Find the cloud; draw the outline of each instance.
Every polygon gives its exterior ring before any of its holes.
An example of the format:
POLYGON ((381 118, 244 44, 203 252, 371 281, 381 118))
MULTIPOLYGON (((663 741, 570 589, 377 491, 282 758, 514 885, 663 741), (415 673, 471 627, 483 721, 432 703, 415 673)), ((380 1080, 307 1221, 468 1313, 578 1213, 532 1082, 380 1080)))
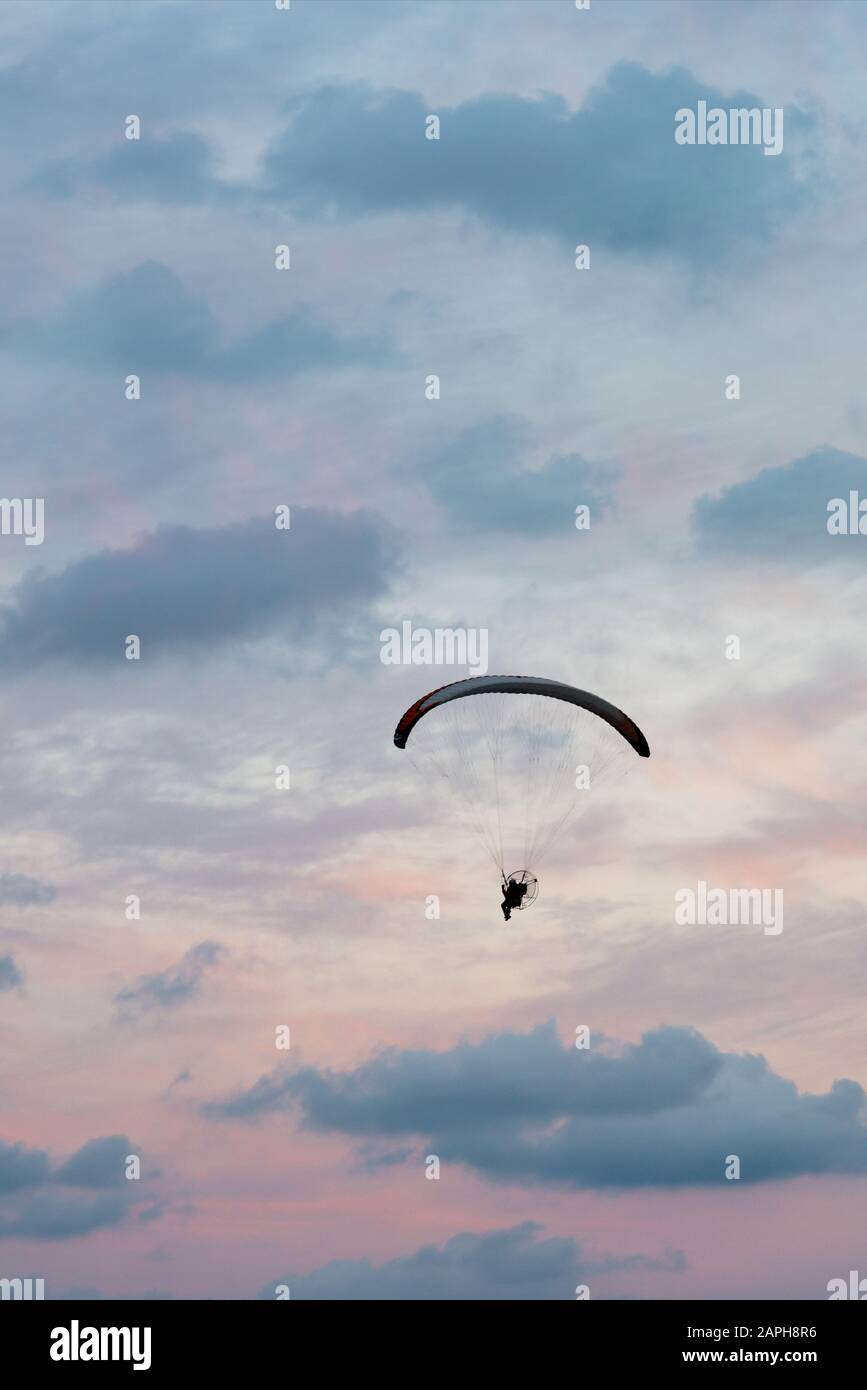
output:
POLYGON ((54 1167, 45 1151, 0 1143, 0 1237, 17 1236, 48 1240, 72 1238, 120 1224, 131 1208, 144 1199, 140 1184, 126 1182, 122 1162, 132 1150, 130 1140, 125 1135, 112 1135, 89 1141, 64 1163, 54 1167))
POLYGON ((43 1150, 27 1149, 21 1144, 9 1145, 0 1140, 0 1198, 17 1191, 42 1184, 48 1180, 50 1169, 48 1156, 43 1150))
POLYGON ((111 1302, 130 1301, 173 1301, 176 1296, 173 1292, 158 1288, 125 1293, 114 1291, 110 1294, 91 1286, 67 1288, 56 1293, 46 1290, 46 1301, 78 1302, 110 1300, 111 1302))
POLYGON ((701 548, 727 554, 748 554, 757 561, 786 559, 799 565, 808 560, 861 559, 860 536, 828 534, 828 501, 840 497, 848 504, 850 488, 867 497, 867 458, 824 446, 785 465, 765 468, 752 478, 724 488, 717 496, 704 495, 697 500, 693 513, 694 533, 701 548))
POLYGON ((213 146, 196 132, 177 131, 165 136, 123 141, 120 147, 112 150, 93 165, 92 172, 99 181, 111 186, 114 192, 126 198, 138 198, 186 204, 210 199, 219 188, 216 177, 216 160, 213 146))
POLYGON ((36 1239, 57 1240, 73 1238, 118 1225, 127 1213, 129 1202, 126 1193, 111 1193, 83 1199, 77 1195, 48 1193, 26 1202, 12 1215, 0 1214, 0 1237, 27 1237, 36 1239))
POLYGON ((668 253, 702 265, 743 240, 769 241, 784 221, 807 202, 806 183, 796 179, 789 152, 810 129, 811 117, 791 102, 785 109, 785 153, 768 159, 757 145, 682 146, 675 143, 675 112, 683 107, 762 108, 770 102, 751 92, 722 93, 680 66, 655 74, 637 62, 620 62, 589 92, 583 107, 572 112, 562 97, 549 92, 535 99, 492 91, 435 112, 441 120, 441 140, 425 139, 425 121, 433 108, 414 91, 376 90, 362 83, 324 85, 291 101, 289 123, 267 150, 259 184, 228 184, 217 176, 215 150, 198 132, 180 131, 124 144, 96 161, 52 160, 31 181, 37 191, 65 198, 93 180, 121 199, 228 206, 278 202, 306 217, 323 212, 350 215, 460 207, 498 228, 518 234, 547 234, 573 247, 579 241, 627 252, 668 253))
POLYGON ((94 182, 104 185, 124 200, 145 200, 184 204, 213 200, 221 191, 231 194, 231 186, 218 183, 216 175, 216 158, 213 146, 196 132, 178 131, 165 136, 153 135, 137 140, 123 140, 121 146, 94 160, 86 162, 64 157, 47 161, 24 185, 24 189, 59 198, 70 198, 78 194, 85 183, 94 182))
POLYGON ((342 337, 317 320, 309 306, 300 305, 230 347, 220 347, 217 324, 207 305, 186 289, 179 277, 166 266, 151 260, 74 295, 64 309, 54 317, 9 321, 0 328, 0 350, 62 359, 65 363, 108 366, 122 373, 161 374, 172 372, 228 384, 278 377, 282 382, 304 371, 323 368, 333 370, 352 365, 384 365, 394 357, 386 340, 368 335, 342 337))
POLYGON ((370 601, 384 591, 395 561, 394 539, 381 522, 367 513, 339 514, 317 509, 293 508, 291 530, 277 530, 272 519, 254 520, 208 529, 169 525, 147 535, 127 550, 106 550, 77 561, 56 576, 31 571, 17 587, 0 625, 0 657, 6 667, 25 668, 58 657, 90 661, 121 661, 126 636, 133 633, 141 637, 143 654, 261 635, 279 621, 291 637, 309 636, 322 619, 334 629, 335 620, 354 604, 370 601))
POLYGON ((184 1066, 175 1076, 163 1093, 165 1098, 169 1098, 176 1087, 182 1085, 192 1082, 192 1073, 188 1067, 184 1066))
POLYGON ((25 907, 36 904, 44 904, 54 901, 58 893, 54 886, 26 875, 0 873, 0 905, 25 907))
POLYGON ((444 1161, 460 1162, 492 1179, 599 1189, 702 1186, 722 1184, 727 1155, 738 1154, 746 1183, 811 1174, 867 1174, 867 1109, 861 1085, 841 1079, 824 1095, 799 1094, 794 1084, 774 1074, 761 1056, 723 1054, 693 1029, 670 1027, 644 1033, 640 1043, 614 1049, 608 1044, 587 1051, 561 1045, 552 1021, 526 1034, 502 1033, 476 1043, 462 1042, 446 1052, 387 1050, 352 1072, 342 1074, 306 1067, 294 1073, 276 1071, 233 1098, 206 1108, 210 1115, 250 1117, 297 1106, 305 1126, 366 1138, 416 1135, 444 1161))
POLYGON ((63 1185, 98 1188, 120 1186, 126 1181, 124 1171, 125 1161, 130 1152, 128 1138, 123 1135, 111 1135, 88 1141, 54 1173, 54 1181, 63 1185))
MULTIPOLYGON (((492 92, 448 108, 437 106, 442 132, 440 141, 425 140, 425 121, 432 108, 420 95, 405 91, 376 92, 362 85, 322 87, 297 103, 289 125, 266 153, 265 171, 268 190, 304 213, 335 210, 344 215, 460 206, 501 229, 521 234, 548 234, 568 244, 604 244, 619 251, 666 252, 703 264, 742 239, 768 240, 805 198, 786 153, 768 159, 757 146, 680 146, 674 141, 675 112, 705 99, 710 107, 762 107, 769 103, 748 92, 722 93, 680 67, 656 75, 635 62, 616 64, 579 110, 571 112, 560 95, 547 94, 536 100, 492 92)), ((806 114, 790 104, 785 111, 787 148, 809 126, 806 114)))
POLYGON ((584 461, 578 454, 554 455, 539 469, 530 469, 523 459, 534 443, 531 428, 520 418, 500 415, 474 425, 420 456, 415 469, 437 502, 445 509, 451 523, 461 529, 541 533, 571 530, 578 504, 589 505, 593 518, 605 514, 612 502, 616 470, 584 461))
POLYGON ((23 977, 12 955, 9 954, 0 958, 0 993, 7 992, 20 987, 23 983, 23 977))
POLYGON ((292 1300, 505 1301, 574 1300, 576 1286, 595 1274, 635 1268, 682 1268, 682 1257, 671 1251, 659 1262, 640 1256, 588 1260, 575 1240, 568 1238, 540 1238, 541 1226, 529 1220, 513 1227, 480 1234, 468 1232, 455 1235, 441 1246, 427 1245, 406 1256, 401 1256, 374 1266, 368 1259, 333 1261, 306 1275, 281 1277, 260 1291, 258 1298, 274 1300, 277 1285, 288 1284, 292 1300))
POLYGON ((140 977, 136 984, 119 992, 114 998, 124 1021, 155 1009, 172 1009, 178 1007, 197 995, 207 970, 218 964, 225 954, 223 948, 213 942, 204 941, 188 951, 177 965, 157 973, 140 977))

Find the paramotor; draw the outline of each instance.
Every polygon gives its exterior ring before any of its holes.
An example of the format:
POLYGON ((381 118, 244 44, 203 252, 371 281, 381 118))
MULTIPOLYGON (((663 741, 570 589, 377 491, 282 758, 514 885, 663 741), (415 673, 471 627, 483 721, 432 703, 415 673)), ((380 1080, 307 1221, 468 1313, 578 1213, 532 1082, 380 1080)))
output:
POLYGON ((625 771, 634 755, 646 758, 651 753, 643 733, 625 713, 597 695, 558 681, 538 677, 485 675, 457 681, 429 692, 406 710, 395 729, 394 740, 424 775, 442 778, 448 784, 468 826, 479 836, 496 864, 503 884, 504 912, 529 906, 539 892, 535 869, 569 818, 586 802, 589 790, 625 771), (504 867, 506 854, 522 868, 507 875, 504 867))

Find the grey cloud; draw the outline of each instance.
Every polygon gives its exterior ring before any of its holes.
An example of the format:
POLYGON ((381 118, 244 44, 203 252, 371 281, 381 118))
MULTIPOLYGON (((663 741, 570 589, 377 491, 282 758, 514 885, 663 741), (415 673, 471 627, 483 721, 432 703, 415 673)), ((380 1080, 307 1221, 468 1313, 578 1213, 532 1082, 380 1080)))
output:
POLYGON ((295 1079, 289 1074, 278 1071, 268 1076, 261 1077, 248 1088, 223 1101, 206 1102, 202 1107, 203 1113, 212 1118, 253 1118, 292 1107, 294 1097, 295 1079))
POLYGON ((212 1116, 250 1116, 297 1107, 306 1126, 369 1138, 416 1134, 443 1159, 461 1162, 492 1179, 594 1188, 678 1187, 721 1183, 727 1154, 740 1155, 743 1181, 773 1180, 805 1174, 867 1173, 867 1113, 864 1090, 854 1081, 838 1080, 826 1095, 799 1094, 794 1084, 774 1074, 762 1057, 721 1053, 691 1028, 662 1028, 644 1035, 639 1044, 582 1051, 561 1045, 552 1022, 524 1035, 505 1033, 442 1052, 387 1050, 353 1072, 340 1074, 307 1067, 293 1073, 274 1072, 238 1096, 207 1108, 212 1116))
POLYGON ((398 1149, 382 1149, 375 1144, 360 1144, 357 1148, 356 1157, 358 1171, 365 1173, 374 1173, 392 1167, 398 1167, 404 1165, 417 1154, 417 1150, 411 1146, 403 1146, 398 1149))
POLYGON ((177 1086, 192 1082, 192 1073, 188 1067, 183 1067, 175 1076, 166 1088, 163 1094, 166 1098, 170 1097, 177 1086))
POLYGON ((212 146, 198 133, 179 131, 164 137, 155 137, 133 141, 126 140, 94 164, 93 173, 98 180, 110 185, 115 192, 125 197, 142 197, 170 202, 189 203, 212 197, 216 187, 215 157, 212 146))
MULTIPOLYGON (((461 205, 494 225, 517 233, 549 233, 571 245, 583 241, 624 251, 669 252, 700 264, 719 255, 743 237, 766 240, 805 199, 786 154, 768 159, 757 146, 678 146, 674 139, 674 112, 702 100, 723 108, 765 106, 769 102, 748 92, 722 93, 680 67, 657 75, 637 63, 619 63, 574 113, 559 95, 548 94, 536 100, 504 94, 485 94, 450 109, 438 107, 443 136, 437 143, 424 139, 425 118, 432 108, 417 94, 405 91, 375 92, 360 85, 322 88, 296 103, 288 128, 272 145, 265 162, 267 188, 302 210, 358 213, 461 205)), ((791 104, 785 111, 787 148, 809 127, 808 116, 791 104)))
POLYGON ((343 515, 316 509, 292 508, 292 530, 277 530, 271 519, 249 521, 211 529, 167 526, 147 535, 127 550, 103 551, 75 562, 59 574, 29 573, 16 589, 0 627, 0 658, 8 670, 60 657, 88 661, 120 661, 127 634, 140 635, 145 653, 260 635, 279 620, 291 636, 309 635, 319 622, 332 624, 354 603, 365 603, 383 593, 396 559, 393 537, 377 519, 366 513, 343 515))
POLYGON ((102 1137, 87 1143, 65 1163, 53 1167, 46 1151, 0 1143, 0 1238, 15 1236, 47 1240, 72 1238, 120 1224, 137 1201, 141 1200, 140 1184, 129 1183, 123 1178, 122 1161, 131 1150, 130 1140, 122 1135, 102 1137))
POLYGON ((158 1288, 128 1293, 119 1293, 114 1291, 109 1294, 97 1288, 86 1286, 84 1287, 72 1287, 55 1293, 46 1288, 46 1301, 61 1301, 67 1303, 110 1300, 111 1302, 130 1301, 173 1301, 176 1296, 170 1291, 158 1288))
POLYGON ((237 345, 218 354, 210 364, 209 375, 225 383, 255 380, 267 376, 285 378, 298 372, 320 369, 334 370, 355 365, 371 368, 383 368, 398 359, 389 341, 381 335, 360 335, 341 338, 330 329, 317 321, 308 306, 302 304, 291 314, 269 324, 252 334, 237 345))
POLYGON ((146 198, 167 203, 279 201, 306 215, 323 211, 356 214, 461 206, 494 226, 520 234, 547 234, 571 245, 581 240, 623 251, 665 252, 702 265, 744 239, 766 241, 807 200, 806 183, 795 178, 789 152, 812 127, 808 114, 790 102, 785 111, 786 152, 769 159, 755 146, 678 146, 674 140, 675 112, 705 99, 710 107, 765 107, 773 102, 743 90, 724 94, 681 67, 656 74, 634 61, 616 64, 578 110, 571 111, 561 96, 549 93, 534 99, 493 92, 436 111, 442 122, 442 140, 426 141, 423 127, 432 105, 415 92, 373 90, 361 84, 323 86, 291 101, 289 124, 267 151, 259 186, 228 185, 216 175, 214 149, 195 131, 136 141, 95 161, 53 160, 31 181, 39 191, 64 197, 93 178, 120 198, 146 198))
POLYGON ((572 530, 578 504, 588 505, 595 519, 611 508, 616 471, 606 466, 590 464, 576 454, 551 456, 542 468, 530 469, 524 459, 533 442, 532 431, 525 421, 513 416, 497 416, 473 426, 420 456, 415 470, 456 527, 463 529, 547 533, 572 530))
POLYGON ((0 1237, 25 1237, 47 1240, 62 1240, 84 1235, 119 1224, 127 1213, 130 1203, 126 1192, 116 1192, 83 1199, 79 1195, 46 1193, 24 1203, 13 1214, 0 1213, 0 1237))
POLYGON ((785 559, 793 563, 861 559, 860 536, 831 536, 827 529, 829 500, 840 497, 848 503, 850 488, 867 497, 867 458, 823 446, 787 464, 763 469, 751 478, 724 488, 718 496, 705 495, 697 500, 693 513, 693 527, 698 544, 723 554, 742 554, 759 561, 785 559))
MULTIPOLYGON (((58 1292, 53 1292, 50 1287, 46 1287, 45 1294, 46 1301, 82 1302, 87 1301, 103 1301, 107 1296, 104 1292, 89 1286, 80 1287, 74 1286, 58 1292)), ((112 1299, 115 1300, 116 1295, 112 1295, 112 1299)))
POLYGON ((206 941, 199 944, 186 953, 178 964, 158 973, 142 976, 135 985, 121 991, 115 997, 121 1019, 127 1020, 153 1010, 177 1008, 198 994, 206 972, 218 963, 226 952, 214 942, 206 941))
POLYGON ((307 1068, 295 1073, 276 1071, 239 1095, 210 1109, 227 1116, 250 1115, 287 1107, 299 1100, 307 1123, 316 1128, 336 1128, 355 1135, 429 1133, 461 1123, 462 1119, 484 1123, 510 1123, 518 1116, 544 1123, 564 1105, 582 1115, 643 1114, 696 1101, 720 1066, 720 1054, 698 1034, 686 1029, 661 1029, 614 1057, 599 1051, 578 1052, 561 1047, 553 1021, 524 1034, 498 1033, 477 1044, 461 1043, 449 1053, 387 1049, 354 1072, 343 1075, 307 1068))
POLYGON ((682 1267, 682 1257, 671 1251, 659 1263, 640 1256, 589 1260, 575 1240, 568 1238, 540 1238, 542 1227, 530 1220, 514 1227, 481 1234, 466 1232, 455 1235, 440 1246, 426 1244, 411 1254, 375 1265, 367 1259, 333 1261, 305 1275, 280 1277, 259 1292, 259 1299, 274 1299, 277 1285, 287 1284, 293 1300, 506 1301, 574 1300, 576 1285, 594 1274, 640 1267, 675 1269, 682 1267))
POLYGON ((12 991, 13 989, 20 988, 23 983, 23 976, 12 955, 8 954, 0 958, 0 993, 12 991))
MULTIPOLYGON (((197 132, 178 131, 163 137, 154 135, 136 140, 123 140, 121 146, 91 162, 81 162, 69 157, 48 160, 25 182, 24 189, 59 198, 70 198, 81 192, 82 185, 91 181, 107 185, 112 192, 125 199, 142 199, 184 204, 213 199, 221 187, 216 178, 214 148, 197 132)), ((226 194, 232 191, 225 185, 226 194)))
POLYGON ((38 904, 44 904, 54 901, 58 893, 54 886, 29 876, 21 874, 0 874, 0 905, 9 905, 22 907, 38 904))
MULTIPOLYGON (((92 156, 76 154, 123 140, 121 119, 130 109, 130 93, 136 93, 135 109, 143 114, 143 140, 173 153, 178 167, 183 167, 183 151, 175 153, 176 135, 163 138, 155 133, 157 119, 161 128, 194 121, 208 127, 226 120, 228 92, 238 120, 257 122, 281 104, 295 72, 303 74, 334 51, 335 30, 348 54, 417 8, 417 0, 317 0, 303 5, 303 22, 297 23, 298 0, 291 11, 276 13, 272 1, 224 0, 209 6, 208 23, 202 24, 200 2, 179 6, 171 0, 131 8, 127 0, 97 0, 93 3, 51 3, 48 24, 40 19, 41 6, 20 8, 19 17, 8 20, 4 40, 14 30, 27 41, 20 59, 21 43, 6 49, 0 76, 0 118, 5 128, 16 130, 16 143, 8 148, 26 163, 39 148, 61 146, 72 154, 56 165, 78 184, 93 171, 92 156), (116 121, 106 123, 107 111, 120 113, 116 121)), ((156 189, 164 197, 172 193, 171 170, 159 169, 156 189)), ((131 177, 105 161, 96 169, 111 177, 131 177)), ((139 188, 143 195, 148 185, 143 179, 139 188)))
POLYGON ((60 314, 40 320, 9 321, 0 328, 0 350, 62 359, 66 363, 108 366, 124 374, 177 372, 208 380, 235 382, 279 377, 282 382, 299 373, 318 368, 335 369, 353 364, 384 365, 394 356, 387 341, 369 336, 342 337, 317 320, 309 307, 303 304, 228 348, 220 346, 217 324, 208 306, 185 288, 177 274, 158 262, 146 262, 74 295, 60 314))
POLYGON ((54 1173, 54 1181, 62 1185, 99 1188, 120 1186, 126 1181, 124 1169, 125 1161, 130 1152, 129 1141, 125 1135, 113 1135, 98 1138, 87 1142, 54 1173))
POLYGON ((166 1215, 169 1209, 166 1203, 159 1201, 155 1201, 150 1205, 141 1209, 137 1215, 137 1219, 140 1224, 146 1225, 152 1222, 160 1220, 166 1215))
POLYGON ((48 1180, 50 1172, 49 1156, 42 1150, 26 1149, 23 1144, 8 1145, 0 1140, 0 1198, 10 1193, 40 1185, 48 1180))

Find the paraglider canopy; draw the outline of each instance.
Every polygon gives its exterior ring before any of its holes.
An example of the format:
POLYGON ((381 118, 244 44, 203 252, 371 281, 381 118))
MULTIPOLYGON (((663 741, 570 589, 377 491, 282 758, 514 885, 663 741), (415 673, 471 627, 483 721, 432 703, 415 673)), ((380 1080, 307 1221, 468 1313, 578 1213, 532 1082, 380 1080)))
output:
POLYGON ((522 864, 529 888, 522 905, 532 901, 538 889, 534 867, 573 813, 587 804, 589 791, 625 770, 635 755, 645 758, 651 753, 645 736, 629 716, 603 698, 562 682, 534 676, 481 676, 454 682, 427 693, 406 710, 395 729, 394 744, 406 752, 422 773, 448 782, 466 824, 483 840, 506 885, 505 856, 522 864))
POLYGON ((399 748, 405 748, 411 731, 424 714, 448 702, 477 694, 531 694, 564 701, 585 709, 603 719, 629 742, 640 756, 647 757, 651 754, 646 738, 626 714, 602 698, 564 683, 543 678, 523 676, 485 676, 468 678, 436 689, 424 696, 406 711, 399 722, 394 735, 394 743, 399 748))

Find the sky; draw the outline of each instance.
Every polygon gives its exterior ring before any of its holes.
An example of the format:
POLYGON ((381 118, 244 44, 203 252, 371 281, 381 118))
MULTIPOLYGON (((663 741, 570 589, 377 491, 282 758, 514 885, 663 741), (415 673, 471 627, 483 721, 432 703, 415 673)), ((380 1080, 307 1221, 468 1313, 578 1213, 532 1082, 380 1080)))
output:
POLYGON ((866 490, 867 230, 867 8, 853 0, 500 0, 13 0, 0 8, 2 434, 6 499, 44 499, 42 542, 4 521, 0 538, 0 1036, 0 1277, 44 1277, 47 1298, 437 1299, 825 1299, 829 1280, 867 1269, 867 1046, 865 922, 865 536, 829 532, 828 503, 866 490), (465 665, 384 664, 382 633, 412 628, 484 631, 490 672, 541 675, 595 692, 632 715, 652 748, 551 846, 533 908, 502 922, 497 872, 447 800, 392 743, 398 717, 427 690, 470 675, 465 665), (783 149, 676 142, 675 113, 701 104, 783 112, 783 149), (726 894, 759 888, 785 905, 775 924, 685 923, 676 903, 703 883, 726 894))

